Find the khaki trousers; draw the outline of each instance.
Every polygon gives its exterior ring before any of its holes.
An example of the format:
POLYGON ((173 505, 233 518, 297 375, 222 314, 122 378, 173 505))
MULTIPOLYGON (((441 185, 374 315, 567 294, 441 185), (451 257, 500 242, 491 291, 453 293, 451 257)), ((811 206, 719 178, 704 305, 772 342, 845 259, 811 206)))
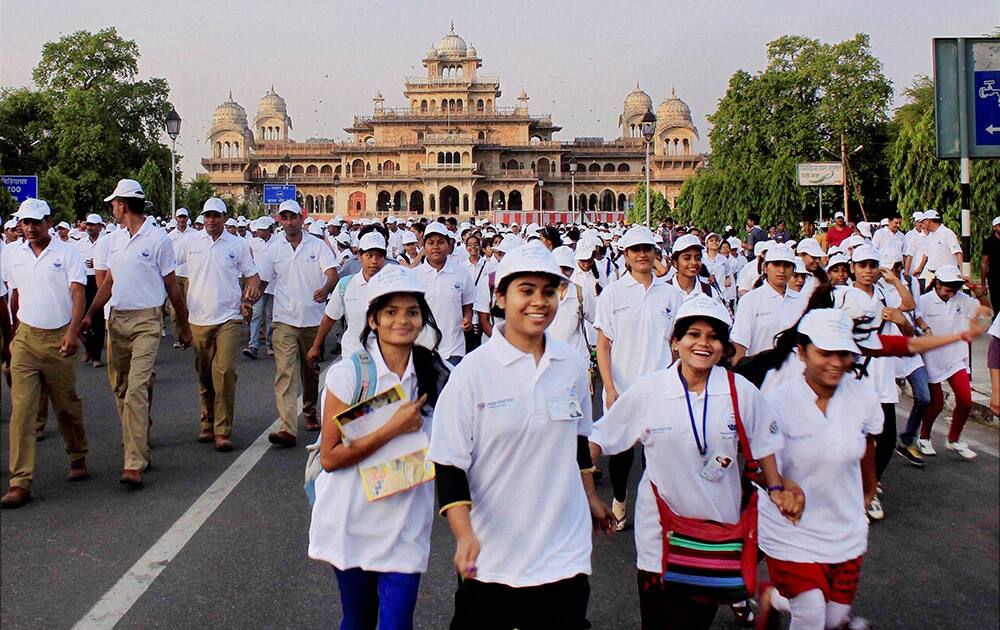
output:
POLYGON ((113 309, 108 324, 108 357, 109 377, 122 427, 124 451, 124 468, 142 471, 147 467, 149 459, 148 431, 149 427, 153 368, 160 341, 163 322, 161 308, 155 307, 130 311, 113 309))
MULTIPOLYGON (((171 320, 173 336, 176 343, 179 340, 180 334, 180 329, 179 322, 171 302, 168 295, 165 305, 167 313, 169 314, 171 320)), ((181 300, 186 304, 189 282, 188 277, 183 277, 175 275, 175 281, 181 296, 181 300)))
POLYGON ((302 385, 303 414, 309 419, 315 419, 318 394, 318 371, 315 365, 310 363, 306 357, 318 330, 318 326, 306 327, 296 327, 276 321, 273 326, 273 347, 276 367, 275 386, 275 395, 280 421, 280 429, 297 436, 298 417, 297 398, 298 383, 302 385))
POLYGON ((200 425, 202 431, 213 431, 216 436, 230 436, 233 425, 237 376, 235 365, 241 334, 242 320, 231 320, 221 324, 203 326, 191 324, 196 371, 198 375, 201 412, 200 425))
POLYGON ((88 451, 82 411, 82 403, 76 389, 76 371, 75 356, 63 357, 58 352, 67 327, 49 330, 34 328, 21 322, 11 344, 11 370, 12 412, 10 424, 10 485, 31 490, 35 460, 35 432, 40 398, 43 388, 48 391, 64 441, 66 450, 71 462, 84 458, 88 451))

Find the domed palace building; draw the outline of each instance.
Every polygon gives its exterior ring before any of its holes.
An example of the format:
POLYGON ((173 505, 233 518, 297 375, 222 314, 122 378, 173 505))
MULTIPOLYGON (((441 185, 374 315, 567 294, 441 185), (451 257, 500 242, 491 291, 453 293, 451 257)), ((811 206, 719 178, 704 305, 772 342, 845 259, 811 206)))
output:
MULTIPOLYGON (((644 177, 645 151, 640 120, 653 109, 652 98, 638 87, 625 98, 617 140, 583 136, 567 142, 552 137, 562 129, 548 115, 531 112, 528 96, 522 89, 514 106, 501 105, 500 78, 479 75, 482 59, 453 29, 428 50, 423 61, 427 76, 405 78, 404 107, 387 107, 380 92, 373 97, 373 112, 357 116, 346 130, 352 137, 350 141, 310 140, 299 142, 290 138, 292 123, 285 101, 272 88, 260 101, 253 122, 232 96, 215 110, 207 139, 212 156, 201 160, 217 193, 239 199, 260 199, 265 184, 294 184, 299 202, 311 214, 359 217, 434 215, 476 216, 506 222, 579 220, 584 212, 587 220, 613 221, 623 217, 644 177)), ((694 150, 698 134, 687 105, 672 92, 656 109, 656 131, 650 154, 651 188, 662 193, 674 208, 682 183, 704 164, 704 156, 694 150)))

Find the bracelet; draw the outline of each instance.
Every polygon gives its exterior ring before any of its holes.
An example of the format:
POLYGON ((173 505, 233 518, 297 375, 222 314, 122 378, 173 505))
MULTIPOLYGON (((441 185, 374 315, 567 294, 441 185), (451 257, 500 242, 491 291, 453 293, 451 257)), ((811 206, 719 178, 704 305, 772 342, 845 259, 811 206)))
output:
POLYGON ((779 484, 780 485, 768 486, 766 489, 768 494, 769 494, 774 491, 784 491, 785 489, 783 485, 779 484))

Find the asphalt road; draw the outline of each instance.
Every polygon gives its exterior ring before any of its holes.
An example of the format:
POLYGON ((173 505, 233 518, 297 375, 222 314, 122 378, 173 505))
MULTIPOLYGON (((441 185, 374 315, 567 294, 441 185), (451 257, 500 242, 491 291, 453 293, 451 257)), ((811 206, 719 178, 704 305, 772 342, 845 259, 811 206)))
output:
MULTIPOLYGON (((77 384, 84 403, 93 479, 79 483, 65 483, 66 460, 54 418, 50 420, 46 439, 39 443, 33 504, 0 515, 0 624, 4 629, 73 628, 275 420, 272 359, 264 357, 255 362, 240 357, 235 442, 238 449, 225 455, 197 442, 198 406, 192 351, 172 350, 168 336, 159 351, 153 415, 153 467, 142 490, 130 490, 116 482, 121 469, 120 429, 104 370, 80 365, 77 384)), ((159 574, 120 619, 119 628, 331 628, 339 623, 338 595, 332 568, 306 558, 309 507, 301 489, 305 439, 296 449, 268 450, 169 561, 158 562, 159 574)), ((971 425, 967 436, 988 446, 974 463, 964 463, 944 452, 921 471, 906 466, 897 457, 884 478, 887 519, 873 527, 855 610, 881 628, 996 628, 1000 619, 998 553, 1000 474, 995 430, 971 425)), ((595 628, 638 628, 633 542, 630 531, 595 541, 590 618, 595 628)), ((438 519, 434 527, 430 569, 421 582, 416 627, 426 629, 446 628, 451 615, 455 578, 451 569, 452 541, 445 520, 438 519)), ((7 470, 10 395, 3 385, 0 467, 7 470)), ((727 609, 716 618, 718 628, 737 627, 727 609)), ((637 482, 640 463, 637 457, 632 482, 637 482)), ((601 492, 611 494, 605 480, 601 492)))

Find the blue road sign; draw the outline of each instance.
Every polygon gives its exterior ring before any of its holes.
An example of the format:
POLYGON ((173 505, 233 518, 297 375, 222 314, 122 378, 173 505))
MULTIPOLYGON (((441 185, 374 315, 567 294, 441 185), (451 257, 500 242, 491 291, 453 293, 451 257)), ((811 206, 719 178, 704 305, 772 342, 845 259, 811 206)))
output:
POLYGON ((975 71, 975 121, 976 145, 1000 145, 1000 71, 975 71))
POLYGON ((11 195, 19 204, 28 198, 37 198, 38 194, 38 178, 34 175, 2 175, 0 179, 11 195))
POLYGON ((264 185, 263 202, 266 204, 279 204, 286 200, 294 200, 296 197, 296 185, 264 185))

